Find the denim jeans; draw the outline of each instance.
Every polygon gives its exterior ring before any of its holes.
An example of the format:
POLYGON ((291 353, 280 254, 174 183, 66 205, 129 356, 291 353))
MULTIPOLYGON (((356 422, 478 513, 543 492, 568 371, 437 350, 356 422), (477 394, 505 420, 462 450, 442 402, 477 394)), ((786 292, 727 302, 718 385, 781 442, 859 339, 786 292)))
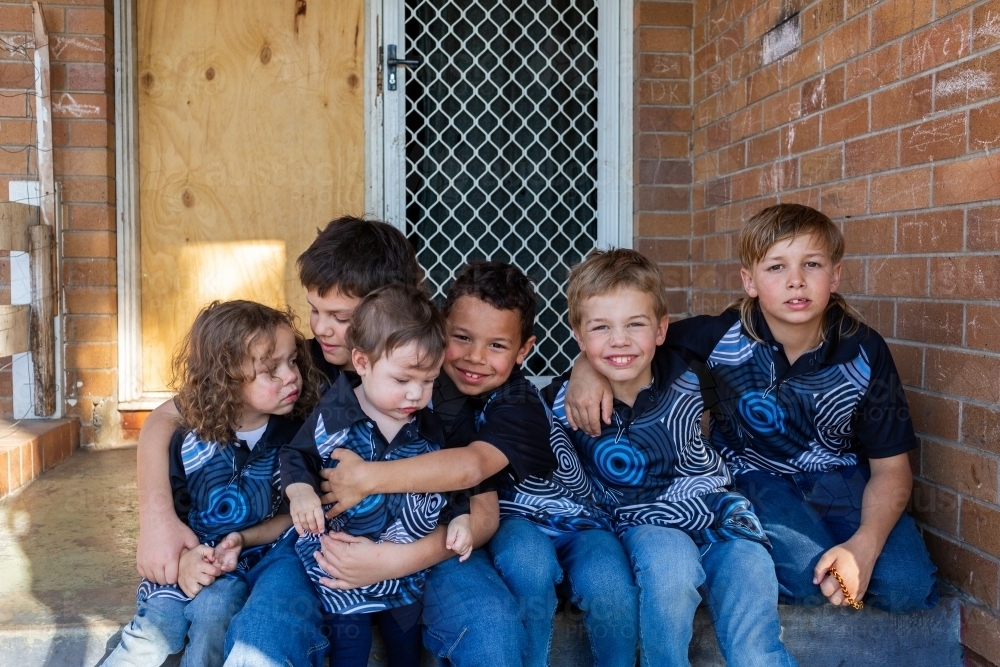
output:
MULTIPOLYGON (((815 565, 823 553, 849 539, 860 527, 862 496, 871 472, 867 466, 852 466, 824 473, 803 473, 792 475, 777 475, 756 471, 735 475, 736 487, 751 501, 772 545, 772 552, 782 600, 789 603, 813 606, 825 603, 826 599, 812 582, 815 565)), ((934 566, 912 518, 904 512, 891 532, 875 565, 864 601, 874 607, 893 613, 907 613, 934 608, 938 598, 934 566)))
POLYGON ((138 602, 136 615, 130 624, 123 628, 120 644, 102 664, 107 667, 160 665, 170 655, 185 649, 180 663, 182 667, 216 667, 223 664, 223 651, 226 633, 230 621, 246 602, 248 593, 246 581, 237 576, 224 576, 207 586, 191 601, 187 602, 164 596, 152 596, 138 602), (189 641, 185 648, 186 637, 189 641))
POLYGON ((521 655, 525 643, 523 626, 519 617, 517 603, 498 575, 484 549, 475 549, 465 562, 460 563, 457 556, 442 562, 430 569, 426 580, 424 598, 424 646, 436 656, 441 665, 453 665, 457 667, 477 667, 483 665, 494 667, 520 667, 521 655))
POLYGON ((590 641, 595 667, 635 667, 638 621, 638 593, 627 557, 619 541, 612 532, 601 530, 587 530, 550 537, 524 517, 506 517, 488 546, 499 574, 518 601, 526 632, 525 667, 548 667, 554 620, 557 603, 556 587, 566 578, 569 598, 584 614, 583 619, 590 641))
POLYGON ((785 648, 780 638, 781 629, 777 609, 778 587, 770 557, 762 544, 750 540, 738 539, 698 546, 684 531, 661 526, 645 525, 629 529, 621 539, 629 555, 639 589, 639 608, 640 660, 642 667, 689 667, 688 651, 693 632, 693 616, 703 597, 707 603, 720 649, 729 667, 791 667, 797 664, 785 648))
POLYGON ((245 606, 233 619, 226 637, 226 667, 284 667, 289 664, 298 667, 322 667, 329 645, 322 632, 322 610, 312 584, 307 576, 294 546, 298 535, 290 530, 247 575, 251 593, 245 606))
POLYGON ((331 667, 368 667, 372 643, 372 624, 378 624, 385 651, 386 663, 391 667, 419 667, 422 651, 420 619, 422 606, 420 602, 373 613, 339 614, 326 614, 324 620, 331 646, 329 660, 331 667))

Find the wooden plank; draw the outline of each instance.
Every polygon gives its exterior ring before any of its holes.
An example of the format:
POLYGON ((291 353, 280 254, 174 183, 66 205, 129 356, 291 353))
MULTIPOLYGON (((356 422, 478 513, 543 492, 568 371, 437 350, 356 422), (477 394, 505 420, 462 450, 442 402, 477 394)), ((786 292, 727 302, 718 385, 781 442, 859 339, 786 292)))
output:
POLYGON ((10 202, 2 202, 0 206, 0 249, 4 250, 25 251, 29 250, 28 227, 39 224, 39 208, 25 204, 10 202))
POLYGON ((29 306, 0 306, 0 358, 29 351, 29 306))
POLYGON ((42 224, 30 228, 31 246, 30 252, 32 301, 30 309, 29 342, 34 373, 34 412, 36 417, 47 417, 54 414, 56 409, 55 338, 54 318, 56 310, 54 271, 55 243, 54 227, 42 224))
POLYGON ((247 298, 275 305, 289 303, 305 318, 307 310, 294 261, 332 217, 364 212, 364 0, 306 3, 299 0, 241 3, 224 0, 138 0, 138 60, 142 345, 143 391, 166 391, 170 355, 200 308, 212 299, 247 298))
POLYGON ((32 0, 33 25, 35 48, 34 53, 35 77, 35 121, 37 141, 37 156, 41 201, 41 217, 43 224, 55 227, 55 183, 54 178, 52 113, 51 108, 51 84, 49 35, 46 29, 41 4, 36 0, 32 0))

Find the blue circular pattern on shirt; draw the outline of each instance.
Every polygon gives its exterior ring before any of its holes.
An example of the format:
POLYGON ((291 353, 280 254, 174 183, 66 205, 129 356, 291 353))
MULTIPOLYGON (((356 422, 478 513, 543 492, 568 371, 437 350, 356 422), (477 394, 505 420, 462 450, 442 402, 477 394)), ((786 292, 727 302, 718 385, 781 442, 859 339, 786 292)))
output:
POLYGON ((206 526, 230 525, 243 523, 249 515, 249 506, 246 498, 234 487, 219 487, 210 491, 207 509, 198 513, 201 523, 206 526))
POLYGON ((610 483, 634 486, 640 484, 646 476, 647 461, 643 454, 626 443, 617 443, 612 441, 598 443, 593 457, 601 475, 610 483))
POLYGON ((774 394, 756 394, 746 393, 740 399, 738 407, 740 415, 754 432, 764 435, 773 435, 785 432, 785 423, 786 415, 784 411, 778 404, 774 394))

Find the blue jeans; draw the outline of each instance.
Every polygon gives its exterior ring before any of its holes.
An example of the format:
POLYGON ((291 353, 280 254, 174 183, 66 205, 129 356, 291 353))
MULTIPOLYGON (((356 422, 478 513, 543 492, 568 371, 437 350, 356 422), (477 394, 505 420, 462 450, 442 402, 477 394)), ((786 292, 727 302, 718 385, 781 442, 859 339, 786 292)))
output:
POLYGON ((225 576, 217 579, 188 602, 160 595, 146 598, 138 602, 136 615, 130 624, 123 628, 120 644, 102 665, 109 667, 161 665, 168 656, 185 649, 180 663, 182 667, 213 666, 222 665, 225 637, 230 621, 246 602, 248 594, 247 582, 237 576, 225 576), (185 648, 186 637, 189 641, 185 648))
POLYGON ((420 623, 422 604, 418 602, 412 604, 372 613, 340 614, 327 614, 324 620, 331 645, 329 661, 332 667, 368 667, 372 644, 372 624, 377 623, 383 640, 388 667, 419 667, 422 650, 420 623))
POLYGON ((459 563, 457 555, 429 569, 424 596, 424 646, 436 656, 441 665, 453 665, 457 667, 477 667, 483 665, 494 667, 520 667, 525 632, 519 616, 517 603, 498 575, 484 549, 474 549, 467 561, 459 563))
POLYGON ((583 621, 588 633, 596 667, 616 666, 634 667, 636 657, 638 617, 638 593, 627 557, 618 539, 611 532, 594 529, 550 537, 524 517, 506 517, 489 544, 496 569, 519 603, 527 637, 524 667, 548 667, 554 617, 558 601, 556 588, 567 574, 570 600, 584 613, 583 621))
POLYGON ((226 637, 226 665, 246 667, 284 667, 288 665, 322 667, 329 645, 322 632, 322 610, 312 584, 307 576, 294 546, 297 538, 295 531, 289 531, 247 575, 251 593, 245 606, 233 619, 226 637))
MULTIPOLYGON (((735 475, 736 487, 751 501, 772 545, 772 554, 783 602, 811 606, 827 602, 817 586, 812 583, 814 567, 823 553, 853 536, 860 526, 862 496, 871 472, 867 466, 852 466, 829 472, 777 475, 756 471, 735 475)), ((868 589, 864 597, 865 603, 888 612, 907 613, 934 608, 938 598, 934 566, 912 518, 904 512, 891 532, 874 567, 868 589)))
POLYGON ((780 638, 781 628, 777 609, 778 587, 770 557, 762 544, 748 540, 738 539, 698 546, 684 531, 661 526, 644 525, 628 529, 621 539, 629 556, 640 591, 639 600, 640 662, 645 667, 689 667, 688 651, 693 631, 693 616, 703 597, 707 603, 720 649, 729 667, 790 667, 798 665, 785 648, 780 638))

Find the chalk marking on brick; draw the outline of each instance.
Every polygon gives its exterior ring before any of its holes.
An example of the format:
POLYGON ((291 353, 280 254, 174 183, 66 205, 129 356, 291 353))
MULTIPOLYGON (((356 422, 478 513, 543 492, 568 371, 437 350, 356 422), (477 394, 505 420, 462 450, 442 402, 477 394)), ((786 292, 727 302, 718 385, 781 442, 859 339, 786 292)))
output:
POLYGON ((63 93, 58 100, 53 102, 52 106, 53 112, 58 112, 65 113, 74 117, 79 118, 87 116, 100 114, 100 107, 96 105, 77 103, 71 94, 63 93))
MULTIPOLYGON (((914 129, 911 142, 909 144, 910 147, 922 153, 926 152, 929 146, 934 143, 939 136, 951 136, 946 132, 941 132, 935 131, 929 126, 921 128, 919 126, 914 129)), ((952 137, 953 141, 956 138, 952 137)))
POLYGON ((103 53, 105 49, 101 39, 96 38, 84 37, 80 38, 76 37, 60 37, 53 42, 52 49, 55 56, 60 57, 69 47, 73 46, 85 51, 99 53, 103 53))
POLYGON ((788 129, 788 133, 787 146, 786 152, 791 153, 793 147, 795 136, 796 129, 794 125, 790 125, 788 129))
POLYGON ((936 90, 937 95, 945 96, 963 93, 967 94, 971 92, 983 92, 992 90, 995 77, 992 73, 980 70, 976 71, 969 70, 961 73, 957 76, 937 83, 936 90))
POLYGON ((656 58, 654 62, 653 72, 659 74, 680 74, 680 65, 676 60, 663 58, 656 58))
POLYGON ((985 22, 975 30, 974 36, 975 38, 984 37, 989 37, 1000 38, 1000 15, 996 15, 991 12, 987 14, 985 22))
POLYGON ((826 80, 825 73, 821 78, 818 85, 812 90, 810 97, 810 105, 812 109, 825 108, 827 100, 825 84, 826 80))

